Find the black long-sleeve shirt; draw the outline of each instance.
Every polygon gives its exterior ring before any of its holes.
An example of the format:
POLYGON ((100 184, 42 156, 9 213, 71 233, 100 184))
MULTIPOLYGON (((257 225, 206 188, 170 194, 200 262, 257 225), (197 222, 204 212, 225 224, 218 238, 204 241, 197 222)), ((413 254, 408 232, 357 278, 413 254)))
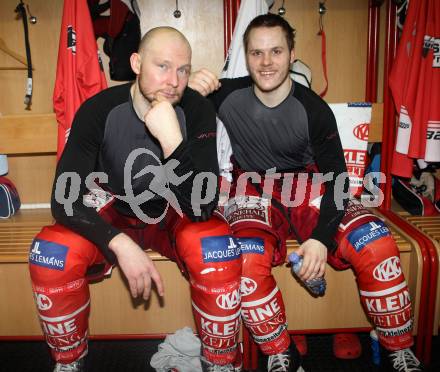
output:
MULTIPOLYGON (((193 221, 206 219, 213 211, 217 202, 217 188, 213 200, 201 204, 199 211, 193 210, 191 199, 194 177, 201 172, 210 172, 218 177, 215 133, 216 127, 215 111, 211 103, 196 92, 187 87, 176 111, 184 140, 168 158, 164 159, 159 143, 149 132, 142 121, 138 118, 132 105, 130 90, 131 84, 125 84, 104 90, 83 103, 75 116, 68 141, 57 167, 51 201, 52 214, 57 221, 83 236, 97 245, 108 260, 113 261, 115 256, 108 248, 109 241, 120 232, 117 228, 106 222, 95 209, 84 205, 83 196, 89 191, 85 183, 87 176, 93 172, 104 172, 108 177, 108 182, 101 182, 101 186, 112 194, 126 196, 125 182, 129 181, 135 197, 146 190, 153 191, 140 206, 143 213, 152 218, 159 217, 165 209, 167 200, 160 195, 160 191, 174 193, 182 211, 193 221), (57 188, 57 181, 66 171, 78 174, 81 183, 78 197, 72 205, 73 212, 70 216, 62 200, 74 191, 69 181, 67 189, 57 188), (163 184, 164 179, 169 181, 169 188, 151 187, 153 182, 163 184), (192 173, 182 182, 172 180, 188 174, 192 173), (140 177, 134 177, 144 169, 151 170, 140 177), (157 165, 163 165, 157 174, 157 165), (127 179, 124 180, 124 172, 127 172, 127 179), (131 166, 126 167, 127 159, 131 166)), ((130 206, 128 199, 117 198, 114 206, 121 214, 134 217, 135 213, 130 206)))
MULTIPOLYGON (((333 172, 332 181, 325 182, 325 191, 322 198, 318 222, 310 237, 320 241, 330 249, 334 248, 333 238, 344 213, 344 209, 335 202, 335 182, 338 176, 347 172, 343 151, 334 115, 328 105, 310 89, 293 82, 289 95, 277 107, 266 107, 255 94, 250 77, 235 79, 221 79, 221 89, 209 96, 217 108, 218 114, 224 124, 231 142, 234 158, 242 170, 262 172, 275 167, 277 172, 300 171, 312 164, 316 165, 321 173, 333 172)), ((344 189, 348 189, 348 177, 343 181, 344 189)), ((346 205, 347 200, 341 204, 346 205)))

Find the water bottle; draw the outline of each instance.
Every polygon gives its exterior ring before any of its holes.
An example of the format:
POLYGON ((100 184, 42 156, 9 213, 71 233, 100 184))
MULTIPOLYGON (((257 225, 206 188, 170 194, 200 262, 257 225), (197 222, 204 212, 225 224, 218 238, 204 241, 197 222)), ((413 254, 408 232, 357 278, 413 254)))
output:
POLYGON ((370 331, 371 348, 372 354, 372 360, 374 365, 378 366, 381 364, 380 347, 377 334, 375 330, 374 329, 370 331))
MULTIPOLYGON (((320 296, 324 295, 326 288, 326 281, 324 277, 319 277, 321 278, 316 278, 309 280, 303 282, 305 286, 313 295, 320 296)), ((298 255, 293 251, 289 256, 289 260, 292 265, 292 270, 293 274, 299 278, 297 275, 301 268, 303 260, 303 257, 298 255)))

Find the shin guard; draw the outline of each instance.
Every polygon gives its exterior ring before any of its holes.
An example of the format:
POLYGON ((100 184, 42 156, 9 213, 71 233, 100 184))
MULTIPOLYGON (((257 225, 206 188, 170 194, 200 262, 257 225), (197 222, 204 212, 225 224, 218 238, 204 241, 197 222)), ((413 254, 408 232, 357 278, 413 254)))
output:
POLYGON ((33 286, 35 302, 37 306, 40 323, 52 356, 55 361, 67 364, 79 359, 87 353, 88 321, 90 306, 90 301, 88 287, 87 283, 85 279, 80 279, 58 287, 45 287, 37 285, 38 280, 35 280, 33 286))
POLYGON ((412 327, 411 299, 401 266, 398 248, 388 227, 380 220, 375 220, 358 227, 347 234, 347 240, 343 239, 338 248, 343 258, 351 264, 356 274, 360 293, 361 301, 366 312, 375 327, 381 344, 388 350, 397 350, 410 347, 413 343, 413 338, 411 333, 412 327))
POLYGON ((282 295, 271 272, 272 266, 272 258, 276 240, 273 236, 260 230, 253 229, 251 230, 243 230, 237 233, 242 252, 243 270, 241 286, 242 306, 242 318, 244 323, 263 353, 269 355, 281 353, 290 346, 290 337, 287 331, 287 323, 282 295))
POLYGON ((55 361, 67 364, 79 359, 87 353, 88 319, 90 307, 90 298, 86 273, 88 267, 102 257, 95 246, 85 239, 60 225, 55 225, 44 228, 35 238, 29 251, 29 267, 35 301, 42 330, 55 361))
POLYGON ((240 292, 241 258, 240 249, 236 241, 230 234, 229 227, 221 221, 214 218, 206 222, 200 223, 190 223, 177 231, 176 240, 178 253, 186 268, 190 279, 192 304, 195 321, 202 344, 203 354, 206 359, 212 363, 219 365, 231 364, 236 358, 237 346, 240 324, 240 292))

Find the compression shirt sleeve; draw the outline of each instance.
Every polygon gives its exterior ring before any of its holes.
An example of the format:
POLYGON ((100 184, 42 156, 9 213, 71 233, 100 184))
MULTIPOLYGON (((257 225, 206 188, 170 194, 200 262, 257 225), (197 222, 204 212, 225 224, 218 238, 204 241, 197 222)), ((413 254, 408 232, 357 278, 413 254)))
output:
POLYGON ((103 107, 103 100, 95 96, 82 104, 75 116, 67 143, 57 166, 51 199, 51 208, 53 216, 57 222, 67 227, 96 244, 106 259, 110 262, 115 262, 115 255, 108 247, 110 240, 117 235, 120 231, 102 219, 94 208, 86 207, 83 203, 83 197, 88 191, 85 183, 86 177, 96 169, 100 146, 102 142, 107 114, 108 110, 103 107))
POLYGON ((318 240, 331 250, 335 249, 336 245, 333 238, 344 215, 348 200, 345 196, 344 192, 348 190, 349 184, 348 176, 342 147, 334 115, 329 106, 316 95, 313 110, 308 109, 309 121, 309 132, 312 148, 314 152, 316 164, 320 172, 325 175, 330 172, 332 176, 330 181, 325 182, 325 189, 320 206, 320 213, 317 224, 312 233, 311 238, 318 240))
POLYGON ((184 213, 193 221, 205 221, 210 217, 217 204, 218 196, 218 165, 216 147, 216 117, 215 110, 211 102, 192 89, 186 88, 180 104, 184 110, 187 130, 187 140, 182 142, 166 160, 165 168, 168 172, 172 160, 177 160, 177 167, 171 169, 179 177, 190 174, 182 183, 175 185, 170 182, 170 189, 175 195, 184 213))

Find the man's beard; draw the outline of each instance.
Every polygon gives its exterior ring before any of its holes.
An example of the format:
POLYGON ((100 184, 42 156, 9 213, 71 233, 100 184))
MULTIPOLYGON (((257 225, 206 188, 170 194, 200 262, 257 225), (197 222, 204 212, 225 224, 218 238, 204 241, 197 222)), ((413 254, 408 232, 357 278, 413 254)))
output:
MULTIPOLYGON (((139 90, 143 97, 151 104, 151 102, 155 100, 155 96, 158 91, 154 92, 148 92, 146 91, 141 83, 142 78, 139 75, 138 84, 139 90)), ((172 101, 170 101, 166 100, 169 102, 174 106, 176 106, 181 99, 181 97, 179 94, 176 99, 172 101)))

